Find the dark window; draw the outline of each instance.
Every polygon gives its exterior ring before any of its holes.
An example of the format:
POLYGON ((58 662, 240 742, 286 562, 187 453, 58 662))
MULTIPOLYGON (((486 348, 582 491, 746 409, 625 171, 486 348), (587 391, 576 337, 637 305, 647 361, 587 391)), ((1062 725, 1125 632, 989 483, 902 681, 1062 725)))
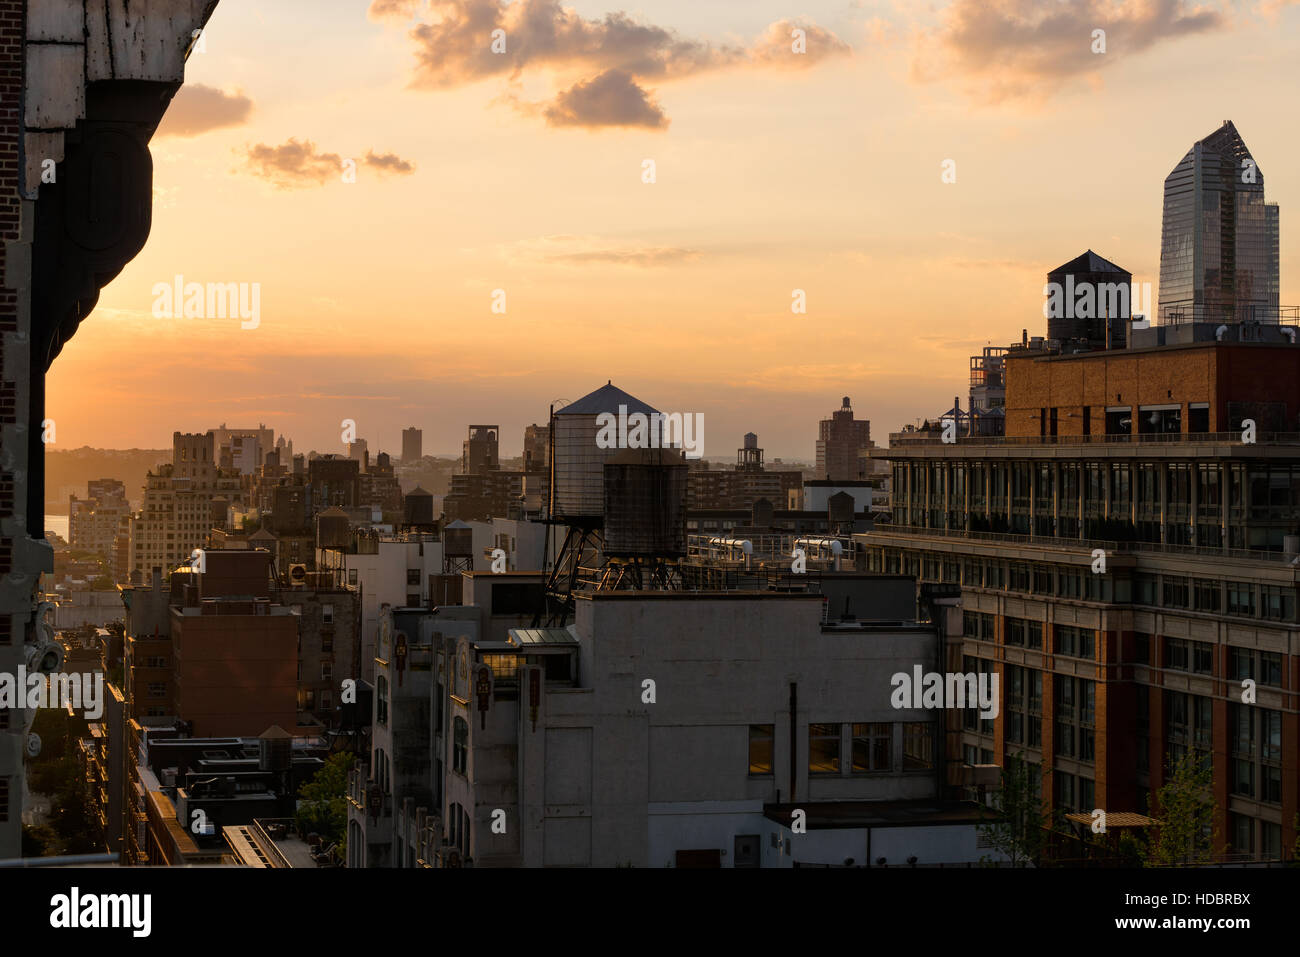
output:
POLYGON ((1082 412, 1082 429, 1084 435, 1091 435, 1091 406, 1084 406, 1082 412))
POLYGON ((933 748, 933 729, 931 724, 927 722, 903 723, 903 770, 913 770, 932 769, 934 765, 933 748))
POLYGON ((853 773, 891 770, 891 750, 893 727, 892 723, 855 723, 852 727, 852 769, 853 773))
POLYGON ((468 736, 468 723, 459 716, 454 719, 453 728, 453 770, 461 774, 466 774, 467 766, 468 736))
POLYGON ((749 725, 749 775, 769 775, 773 773, 773 757, 774 725, 770 724, 762 725, 749 725))
POLYGON ((531 614, 539 608, 544 598, 544 583, 502 583, 494 584, 491 601, 493 614, 531 614))
POLYGON ((841 727, 839 723, 832 724, 809 724, 809 771, 814 774, 836 774, 840 773, 841 727))
POLYGON ((1189 433, 1209 433, 1209 410, 1208 405, 1205 406, 1189 406, 1188 415, 1188 429, 1189 433))

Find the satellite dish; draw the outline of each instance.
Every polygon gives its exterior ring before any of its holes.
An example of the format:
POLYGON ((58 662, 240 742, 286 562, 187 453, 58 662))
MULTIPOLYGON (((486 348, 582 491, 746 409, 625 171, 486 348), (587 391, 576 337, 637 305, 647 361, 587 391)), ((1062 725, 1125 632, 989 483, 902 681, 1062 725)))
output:
POLYGON ((30 759, 34 759, 39 756, 42 748, 42 743, 38 734, 34 733, 29 733, 26 738, 25 747, 26 756, 30 759))

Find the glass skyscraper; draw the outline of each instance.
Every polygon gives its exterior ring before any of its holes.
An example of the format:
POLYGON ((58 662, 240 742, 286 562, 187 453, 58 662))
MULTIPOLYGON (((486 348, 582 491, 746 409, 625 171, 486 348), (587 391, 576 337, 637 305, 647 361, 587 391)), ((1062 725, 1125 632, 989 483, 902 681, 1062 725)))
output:
POLYGON ((1279 321, 1279 206, 1264 202, 1264 177, 1231 121, 1226 121, 1214 133, 1195 143, 1165 180, 1158 315, 1161 323, 1265 321, 1279 321))

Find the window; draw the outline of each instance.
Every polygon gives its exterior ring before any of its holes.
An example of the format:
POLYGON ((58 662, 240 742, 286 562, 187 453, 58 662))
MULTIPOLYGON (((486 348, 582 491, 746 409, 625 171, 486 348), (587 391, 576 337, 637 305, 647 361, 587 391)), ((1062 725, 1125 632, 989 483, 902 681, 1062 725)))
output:
POLYGON ((322 624, 327 625, 332 625, 334 620, 332 605, 321 605, 322 620, 322 624))
POLYGON ((420 583, 420 571, 417 567, 413 569, 407 569, 407 586, 418 586, 420 583))
POLYGON ((348 581, 349 585, 358 585, 358 574, 357 569, 353 568, 348 570, 348 581))
POLYGON ((840 773, 841 741, 841 727, 839 723, 830 724, 809 724, 809 772, 815 774, 836 774, 840 773))
POLYGON ((852 727, 852 772, 857 773, 892 770, 891 751, 893 725, 890 723, 855 723, 852 727))
POLYGON ((1164 637, 1164 667, 1173 670, 1185 671, 1189 670, 1188 661, 1188 644, 1186 640, 1164 637))
POLYGON ((1189 592, 1187 579, 1179 577, 1164 577, 1163 582, 1163 603, 1164 607, 1185 608, 1189 607, 1189 592))
POLYGON ((1193 586, 1196 611, 1220 612, 1220 585, 1218 581, 1195 579, 1193 586))
POLYGON ((1255 611, 1254 586, 1248 583, 1229 581, 1227 585, 1227 598, 1228 614, 1254 617, 1255 611))
POLYGON ((386 676, 381 675, 376 677, 376 719, 379 724, 383 725, 387 725, 388 717, 388 690, 389 684, 386 676))
POLYGON ((1267 619, 1292 622, 1296 620, 1295 588, 1290 586, 1281 586, 1263 585, 1261 589, 1261 616, 1267 619))
POLYGON ((464 718, 458 716, 454 719, 453 728, 453 771, 463 775, 467 773, 468 731, 468 725, 464 718))
POLYGON ((1232 704, 1229 713, 1232 754, 1232 791, 1236 794, 1257 799, 1264 803, 1281 804, 1281 711, 1232 704))
POLYGON ((1094 630, 1062 625, 1054 625, 1055 641, 1054 654, 1091 660, 1095 658, 1095 635, 1094 630))
POLYGON ((1134 633, 1134 660, 1139 663, 1146 664, 1150 664, 1150 642, 1151 636, 1147 633, 1134 633))
POLYGON ((492 672, 494 685, 504 682, 508 683, 517 682, 518 678, 518 670, 519 658, 513 654, 489 654, 483 654, 482 661, 488 665, 492 672))
POLYGON ((332 662, 323 659, 320 664, 321 680, 330 680, 332 677, 332 662))
POLYGON ((9 822, 10 793, 10 786, 8 777, 0 777, 0 822, 9 822))
POLYGON ((762 725, 749 725, 749 775, 769 775, 773 773, 774 724, 764 724, 762 725))
POLYGON ((1171 767, 1191 749, 1203 767, 1209 768, 1211 740, 1212 710, 1212 700, 1202 696, 1166 691, 1166 749, 1171 767))
POLYGON ((933 748, 933 727, 929 722, 903 723, 903 770, 925 770, 932 769, 934 765, 933 748))
POLYGON ((1006 637, 1005 644, 1033 649, 1042 649, 1042 622, 1008 618, 1006 622, 1006 637))

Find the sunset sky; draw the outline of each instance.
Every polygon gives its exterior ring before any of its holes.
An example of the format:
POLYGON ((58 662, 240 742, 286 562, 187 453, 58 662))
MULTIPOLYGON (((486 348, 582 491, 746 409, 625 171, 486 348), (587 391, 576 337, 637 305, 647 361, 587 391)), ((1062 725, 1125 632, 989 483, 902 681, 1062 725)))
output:
POLYGON ((371 449, 399 453, 402 427, 422 427, 425 453, 457 453, 468 422, 501 424, 504 455, 518 455, 525 424, 544 421, 551 400, 578 398, 609 380, 662 410, 705 414, 705 458, 731 460, 744 432, 756 431, 769 456, 812 458, 817 424, 848 394, 879 444, 897 427, 965 400, 969 354, 1043 332, 1044 273, 1089 248, 1157 285, 1162 181, 1193 142, 1231 118, 1259 163, 1268 199, 1281 205, 1282 304, 1300 303, 1299 7, 1288 2, 1190 4, 1169 0, 959 0, 949 3, 855 0, 660 0, 639 6, 544 0, 221 0, 152 149, 156 166, 152 237, 111 285, 49 374, 47 415, 57 421, 57 447, 169 447, 172 432, 264 423, 294 440, 297 450, 341 451, 340 420, 352 418, 371 449), (186 281, 261 284, 261 321, 153 318, 153 286, 181 274, 186 281), (792 289, 806 290, 807 314, 791 314, 792 289), (806 54, 791 52, 793 28, 806 31, 806 54), (506 291, 506 314, 491 312, 493 289, 506 291), (1106 53, 1092 53, 1093 29, 1106 30, 1106 53), (957 182, 940 181, 945 159, 956 161, 957 182), (495 28, 505 29, 506 53, 491 52, 495 28), (342 182, 345 160, 356 160, 356 183, 342 182), (654 160, 657 182, 642 182, 643 161, 654 160))

